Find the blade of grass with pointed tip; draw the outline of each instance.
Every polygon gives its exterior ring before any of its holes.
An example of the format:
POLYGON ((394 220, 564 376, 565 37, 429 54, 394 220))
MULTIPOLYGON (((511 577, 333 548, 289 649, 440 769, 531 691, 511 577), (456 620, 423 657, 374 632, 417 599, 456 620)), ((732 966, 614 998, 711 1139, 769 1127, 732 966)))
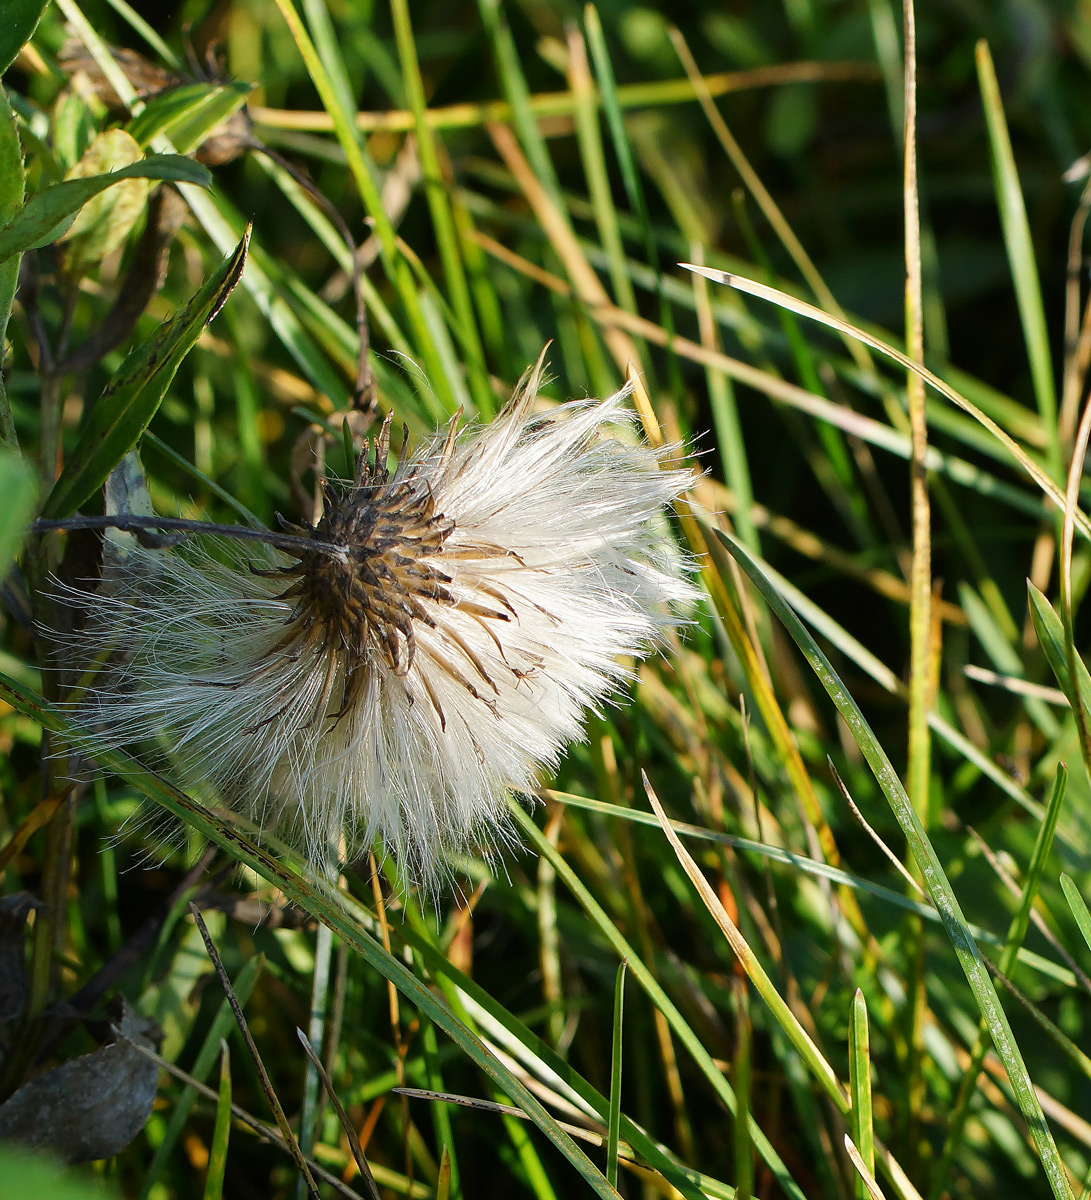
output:
POLYGON ((1091 722, 1091 674, 1082 659, 1077 657, 1075 687, 1071 676, 1063 622, 1042 592, 1028 581, 1028 592, 1031 618, 1037 638, 1048 663, 1071 706, 1082 705, 1085 715, 1085 721, 1091 722))
MULTIPOLYGON (((618 1200, 618 1193, 528 1088, 456 1017, 448 1006, 399 958, 384 949, 343 902, 292 867, 288 856, 277 858, 239 831, 235 825, 215 814, 122 751, 95 748, 95 760, 176 816, 194 831, 226 850, 234 859, 283 891, 285 898, 324 923, 436 1025, 503 1091, 533 1120, 598 1195, 610 1200, 618 1200)), ((65 741, 71 734, 72 724, 42 698, 7 675, 0 672, 0 693, 13 707, 65 741)))
POLYGON ((618 967, 615 984, 611 1054, 611 1067, 606 1160, 606 1176, 612 1186, 617 1186, 618 1168, 618 1150, 621 1109, 622 1053, 623 1048, 622 1037, 624 1006, 624 986, 627 964, 624 960, 618 967))
POLYGON ((994 183, 1004 236, 1039 414, 1046 432, 1048 463, 1055 480, 1063 479, 1063 463, 1057 415, 1057 402, 1053 371, 1053 359, 1033 243, 995 70, 987 42, 982 39, 976 44, 975 57, 992 158, 994 183))
MULTIPOLYGON (((858 987, 852 1001, 849 1024, 849 1086, 852 1104, 851 1113, 852 1138, 869 1173, 874 1176, 875 1164, 869 1026, 866 1003, 862 992, 858 987)), ((863 1179, 857 1176, 856 1185, 857 1200, 868 1200, 868 1190, 863 1179)))
POLYGON ((180 364, 210 320, 215 316, 241 277, 246 260, 249 229, 235 251, 173 319, 161 327, 152 338, 133 349, 92 408, 81 429, 76 444, 42 511, 45 517, 66 517, 78 509, 103 483, 125 454, 134 446, 154 416, 180 364))
POLYGON ((926 887, 935 904, 1004 1067, 1056 1200, 1073 1200, 1068 1177, 1015 1038, 991 978, 935 850, 925 832, 897 774, 861 712, 811 635, 767 580, 762 567, 737 540, 716 532, 791 635, 834 703, 873 772, 907 840, 926 887))
POLYGON ((1091 948, 1091 912, 1071 877, 1066 873, 1061 873, 1060 881, 1063 892, 1082 935, 1089 948, 1091 948))
POLYGON ((229 1048, 226 1042, 221 1041, 220 1078, 212 1138, 209 1150, 209 1159, 203 1195, 203 1200, 222 1200, 232 1113, 231 1109, 232 1091, 229 1048))
MULTIPOLYGON (((196 1090, 188 1086, 183 1088, 174 1104, 154 1156, 141 1185, 140 1200, 146 1200, 183 1131, 197 1097, 196 1090)), ((222 1000, 199 1048, 190 1075, 202 1082, 213 1067, 221 1041, 234 1027, 234 1018, 226 995, 222 1000)), ((262 957, 258 956, 247 960, 231 984, 240 1005, 245 1006, 249 1000, 263 963, 262 957)))
POLYGON ((59 237, 84 204, 104 190, 125 179, 140 178, 211 187, 211 176, 204 166, 182 155, 155 154, 133 164, 105 174, 65 180, 50 186, 32 196, 15 217, 0 230, 0 263, 23 251, 49 243, 59 237))

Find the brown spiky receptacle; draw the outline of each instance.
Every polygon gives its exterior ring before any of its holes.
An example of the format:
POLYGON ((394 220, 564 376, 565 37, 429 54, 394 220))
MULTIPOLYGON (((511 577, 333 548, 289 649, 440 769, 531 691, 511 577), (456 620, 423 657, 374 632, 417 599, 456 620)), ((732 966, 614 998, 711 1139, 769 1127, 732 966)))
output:
POLYGON ((291 551, 197 540, 166 552, 134 546, 104 592, 68 594, 87 614, 78 648, 89 659, 107 643, 127 648, 126 660, 83 702, 80 717, 114 745, 159 737, 184 783, 206 782, 247 816, 298 837, 315 864, 324 868, 341 842, 355 855, 380 837, 409 879, 430 886, 443 875, 448 855, 496 845, 507 837, 506 793, 533 791, 541 768, 557 765, 563 745, 580 736, 586 710, 596 707, 630 675, 624 660, 648 653, 695 595, 663 518, 664 508, 691 482, 691 474, 663 466, 666 453, 618 436, 625 394, 534 413, 541 363, 523 378, 512 400, 490 424, 458 431, 457 421, 389 468, 389 422, 360 457, 351 487, 327 491, 324 515, 314 525, 290 527, 291 551))

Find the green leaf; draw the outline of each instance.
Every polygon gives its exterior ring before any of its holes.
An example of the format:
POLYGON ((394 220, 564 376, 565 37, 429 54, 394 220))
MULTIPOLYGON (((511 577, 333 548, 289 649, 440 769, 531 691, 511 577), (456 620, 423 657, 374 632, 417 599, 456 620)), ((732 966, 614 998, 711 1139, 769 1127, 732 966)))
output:
POLYGON ((128 133, 143 147, 147 147, 155 137, 161 134, 167 136, 180 153, 190 153, 206 139, 212 130, 232 116, 244 104, 252 86, 241 81, 218 85, 199 83, 180 86, 151 99, 142 112, 128 124, 128 133))
POLYGON ((215 316, 242 275, 251 231, 247 230, 235 251, 182 309, 151 338, 132 351, 91 410, 75 446, 43 509, 43 516, 55 518, 70 515, 95 492, 147 428, 179 366, 207 323, 215 316))
POLYGON ((227 1041, 221 1041, 220 1080, 215 1116, 214 1128, 204 1191, 204 1200, 221 1200, 222 1196, 231 1123, 232 1084, 230 1070, 230 1057, 227 1041))
POLYGON ((20 546, 25 529, 33 513, 37 492, 37 480, 33 470, 14 449, 0 445, 0 495, 4 498, 0 508, 0 578, 6 575, 10 564, 20 546))
POLYGON ((50 0, 7 0, 3 7, 3 21, 0 27, 0 74, 6 71, 11 65, 24 45, 29 41, 47 5, 50 0))
POLYGON ((616 1187, 618 1180, 618 1147, 620 1131, 622 1060, 622 1038, 624 1007, 624 985, 627 963, 623 960, 619 966, 616 976, 614 1002, 614 1014, 611 1057, 611 1073, 606 1160, 606 1177, 611 1186, 616 1187))
MULTIPOLYGON (((850 1011, 849 1028, 849 1073, 852 1104, 850 1119, 852 1138, 869 1172, 873 1175, 875 1170, 869 1026, 866 1003, 862 991, 858 988, 855 993, 850 1011)), ((868 1191, 863 1179, 856 1176, 856 1195, 859 1200, 868 1200, 868 1191)))
POLYGON ((101 1181, 86 1171, 67 1167, 50 1157, 34 1153, 17 1145, 0 1144, 0 1177, 3 1181, 3 1194, 6 1200, 104 1200, 117 1195, 116 1191, 106 1189, 101 1181))
POLYGON ((1047 440, 1048 462, 1053 478, 1063 479, 1063 466, 1053 369, 1053 356, 1031 232, 994 66, 987 42, 980 40, 976 48, 976 62, 992 157, 994 184, 1027 352, 1033 385, 1047 440))
MULTIPOLYGON (((150 181, 142 178, 124 180, 116 185, 101 191, 80 208, 69 228, 57 240, 63 246, 62 259, 64 272, 71 278, 78 278, 95 270, 105 257, 122 243, 147 207, 150 181)), ((114 128, 99 134, 69 173, 67 179, 85 179, 98 178, 143 161, 143 152, 139 145, 125 130, 114 128)))
POLYGON ((211 177, 206 168, 183 155, 153 155, 129 166, 107 174, 81 179, 64 180, 34 195, 16 216, 0 232, 0 263, 20 252, 54 241, 63 234, 83 205, 101 191, 125 179, 143 178, 197 184, 204 187, 210 187, 211 177))
POLYGON ((1066 648, 1063 622, 1042 592, 1028 581, 1028 591, 1032 624, 1047 661, 1070 705, 1074 706, 1077 700, 1085 709, 1085 719, 1091 724, 1091 674, 1081 658, 1076 659, 1077 686, 1073 687, 1066 648))

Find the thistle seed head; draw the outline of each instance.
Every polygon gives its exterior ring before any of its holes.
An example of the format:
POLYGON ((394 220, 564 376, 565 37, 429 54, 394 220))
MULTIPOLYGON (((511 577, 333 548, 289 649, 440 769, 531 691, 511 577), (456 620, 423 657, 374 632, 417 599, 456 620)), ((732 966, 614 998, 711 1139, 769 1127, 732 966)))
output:
POLYGON ((184 784, 212 786, 228 804, 298 840, 320 868, 340 843, 355 855, 380 838, 410 880, 434 887, 451 854, 499 845, 509 837, 505 795, 534 790, 541 770, 557 765, 563 745, 580 736, 584 717, 632 675, 626 660, 648 653, 696 595, 664 521, 664 508, 691 482, 690 472, 666 468, 661 454, 625 433, 624 394, 533 413, 541 361, 492 423, 459 432, 457 421, 389 468, 389 420, 360 457, 350 487, 326 490, 324 515, 312 525, 286 526, 295 539, 287 550, 192 541, 165 552, 136 545, 99 594, 71 591, 67 599, 88 615, 76 649, 89 660, 107 645, 125 647, 127 656, 82 704, 78 716, 96 727, 95 743, 129 744, 157 737, 184 784))
POLYGON ((324 488, 324 514, 315 525, 284 525, 291 534, 312 536, 321 549, 292 551, 295 563, 274 569, 269 575, 294 580, 277 598, 294 603, 285 637, 285 649, 299 640, 317 639, 324 653, 341 655, 346 694, 341 709, 350 701, 361 671, 372 657, 380 653, 396 676, 406 676, 416 652, 415 623, 435 624, 425 603, 453 604, 452 579, 436 562, 455 523, 436 509, 434 498, 416 463, 395 472, 393 479, 388 468, 390 416, 374 441, 374 458, 368 458, 370 447, 366 442, 357 460, 353 486, 341 495, 328 483, 324 488))

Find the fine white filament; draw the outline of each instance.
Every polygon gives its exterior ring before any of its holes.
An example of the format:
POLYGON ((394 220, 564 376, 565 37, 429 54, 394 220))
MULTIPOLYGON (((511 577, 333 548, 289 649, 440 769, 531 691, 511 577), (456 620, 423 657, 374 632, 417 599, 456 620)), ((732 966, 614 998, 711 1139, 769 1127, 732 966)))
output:
POLYGON ((556 767, 565 744, 580 737, 584 718, 632 674, 625 660, 648 653, 696 595, 664 521, 664 509, 691 483, 691 473, 664 467, 662 454, 618 430, 633 419, 622 407, 627 394, 565 404, 545 415, 532 413, 539 377, 535 369, 497 419, 454 435, 449 429, 404 456, 394 478, 443 517, 450 532, 422 566, 446 580, 441 599, 425 597, 399 658, 373 638, 351 667, 345 650, 329 638, 284 638, 299 604, 283 595, 290 558, 272 547, 192 541, 166 551, 133 546, 97 593, 70 591, 64 598, 84 611, 77 649, 88 659, 112 648, 122 659, 78 705, 80 722, 94 728, 96 745, 158 742, 183 783, 212 785, 227 804, 300 843, 316 867, 326 868, 342 845, 352 857, 381 840, 409 880, 431 888, 446 872, 448 855, 496 846, 508 836, 505 795, 534 790, 540 768, 556 767))

